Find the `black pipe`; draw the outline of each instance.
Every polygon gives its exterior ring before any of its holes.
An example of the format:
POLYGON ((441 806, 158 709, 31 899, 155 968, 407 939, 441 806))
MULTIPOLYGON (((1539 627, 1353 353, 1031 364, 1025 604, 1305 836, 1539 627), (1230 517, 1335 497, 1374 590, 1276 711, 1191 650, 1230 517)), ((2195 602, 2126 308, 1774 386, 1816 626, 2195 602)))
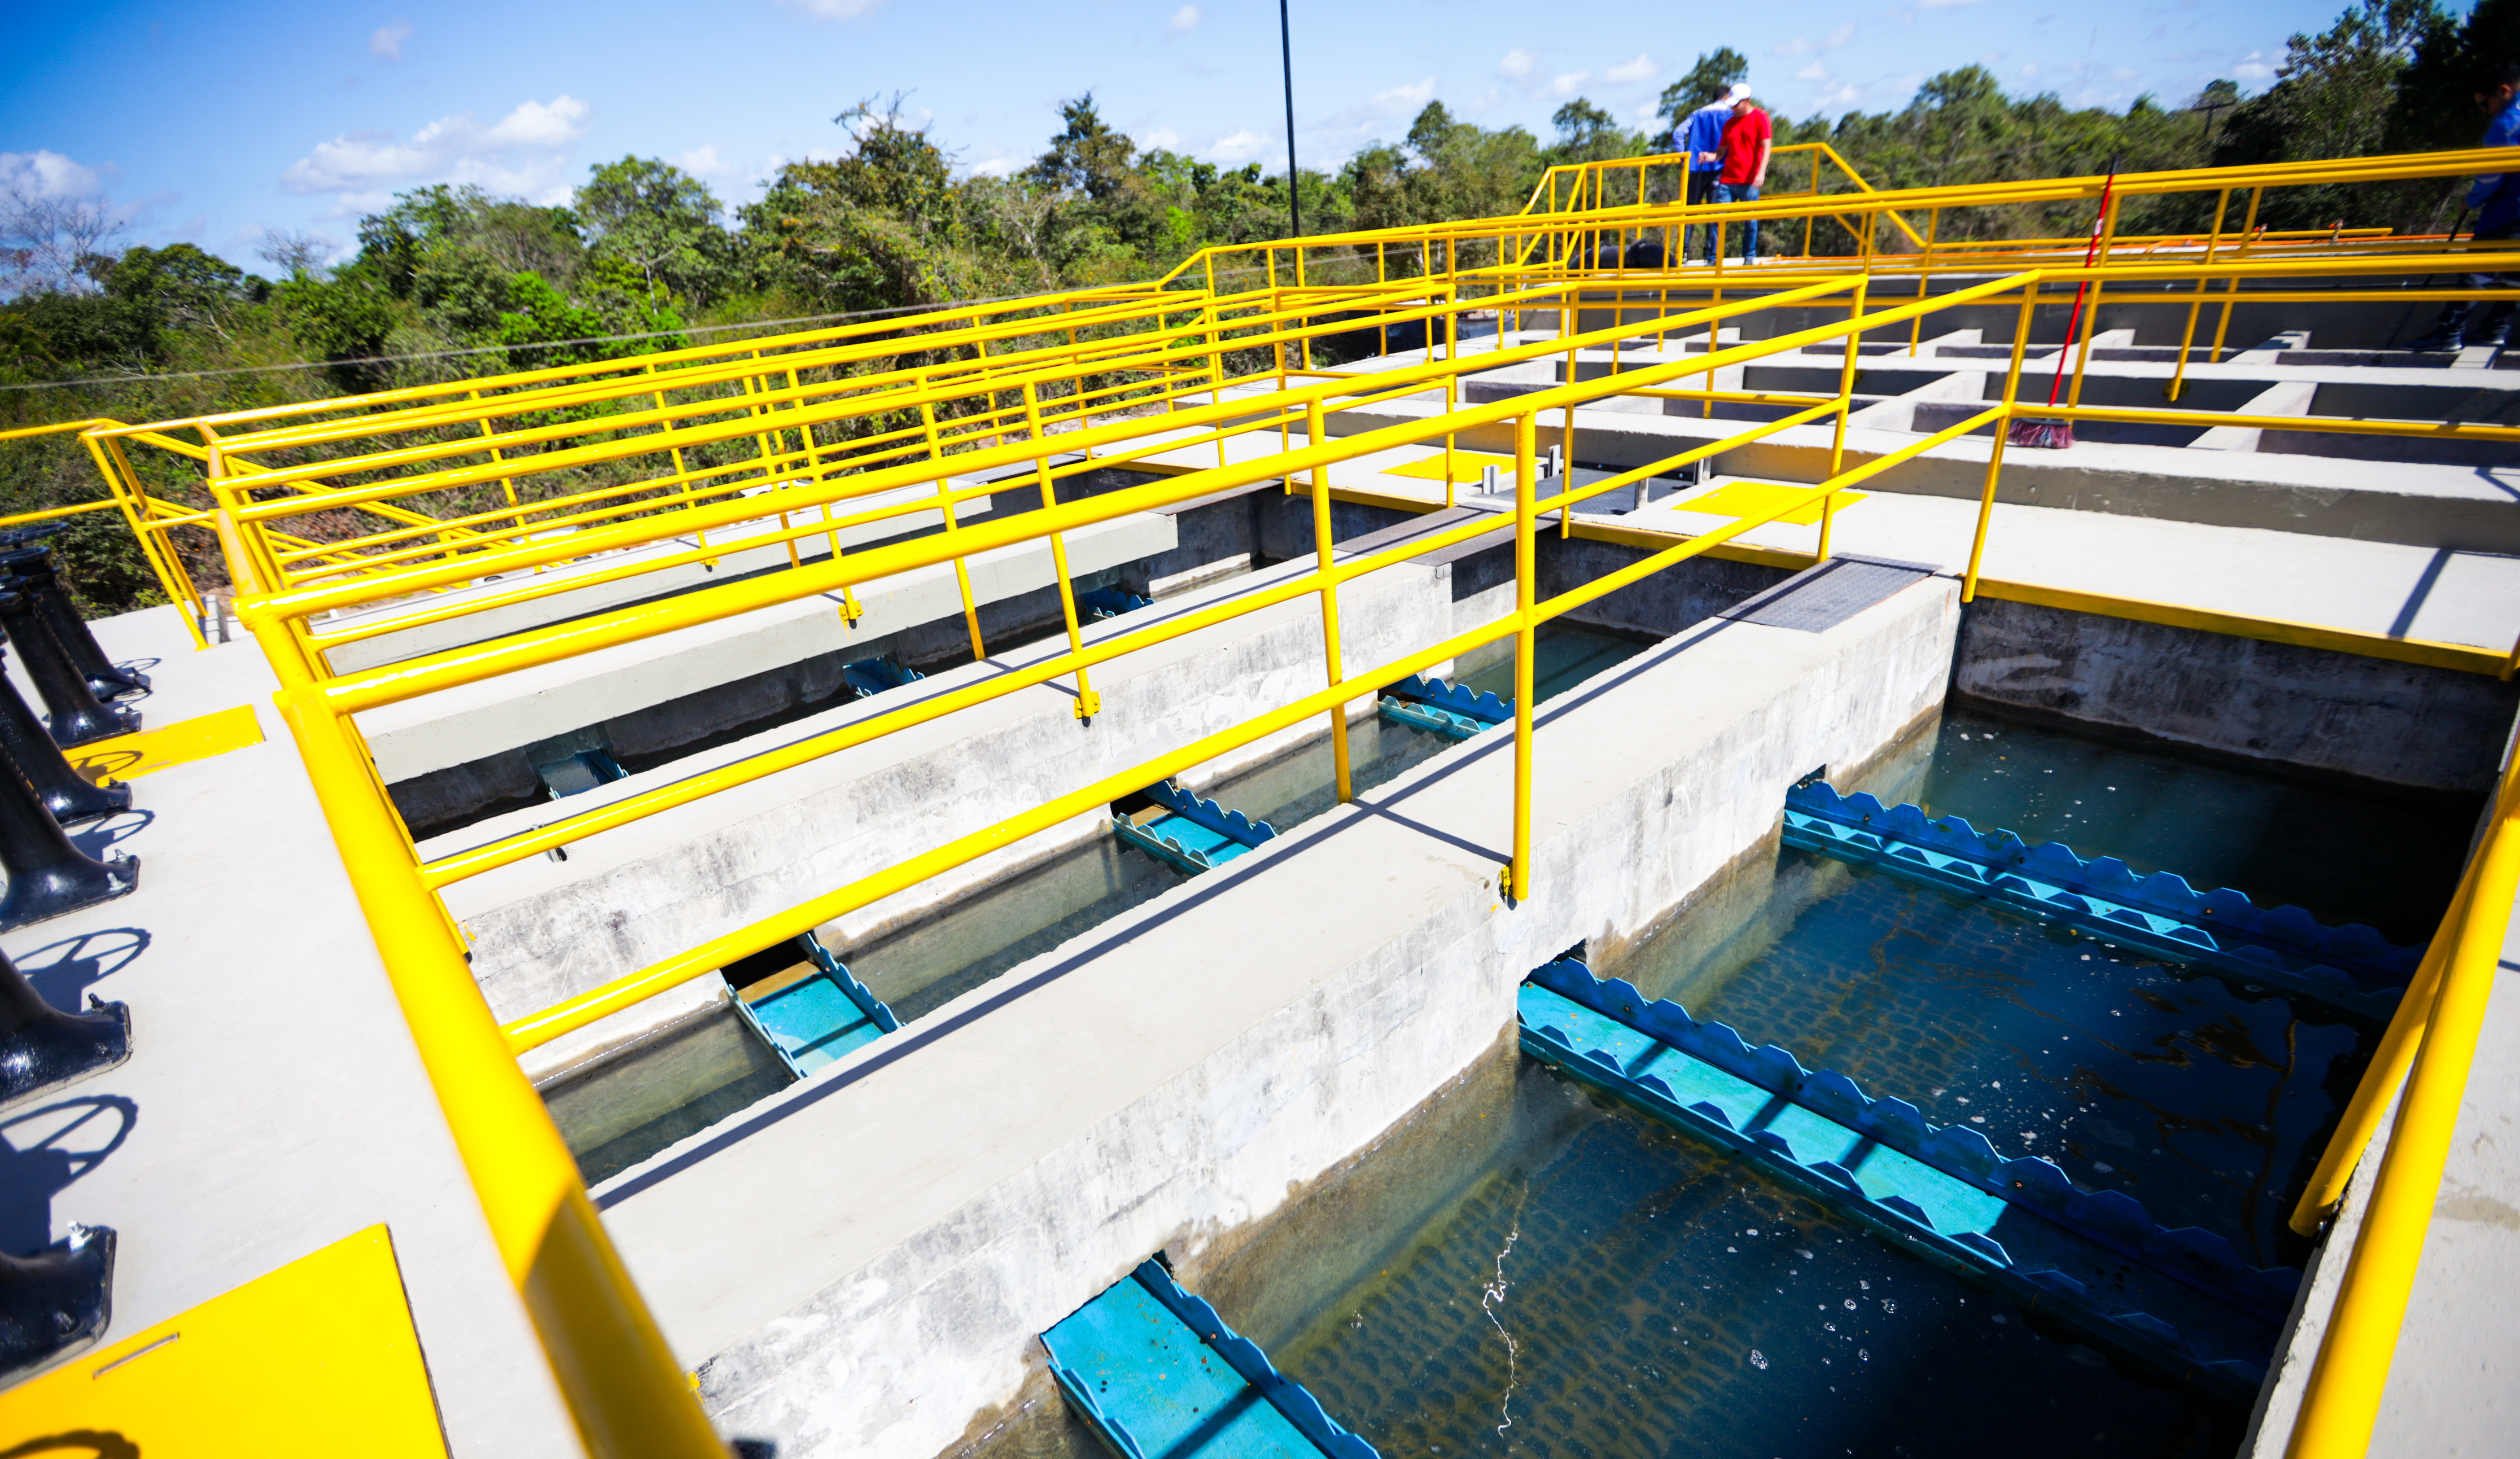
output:
MULTIPOLYGON (((19 769, 54 819, 66 827, 130 809, 132 794, 128 784, 93 783, 71 766, 11 682, 0 672, 0 749, 19 769)), ((0 666, 5 666, 5 650, 0 650, 0 666)))
POLYGON ((129 1014, 125 1003, 92 1000, 90 1012, 67 1013, 53 1007, 4 954, 0 954, 0 1112, 119 1064, 129 1057, 129 1014))
POLYGON ((28 1257, 0 1254, 0 1386, 6 1386, 96 1342, 110 1326, 112 1284, 116 1239, 112 1228, 72 1225, 68 1239, 28 1257))
POLYGON ((14 574, 35 585, 30 591, 38 610, 95 694, 102 700, 144 691, 151 685, 147 677, 115 667, 72 603, 48 546, 37 545, 0 553, 0 573, 14 574))
POLYGON ((0 578, 0 630, 20 650, 22 663, 51 714, 50 738, 65 748, 134 731, 140 728, 137 713, 101 702, 36 607, 21 577, 0 578))
POLYGON ((7 891, 0 899, 0 932, 21 927, 125 895, 136 887, 139 860, 118 855, 109 862, 89 858, 68 839, 60 824, 49 815, 11 756, 0 756, 0 866, 7 874, 7 891))

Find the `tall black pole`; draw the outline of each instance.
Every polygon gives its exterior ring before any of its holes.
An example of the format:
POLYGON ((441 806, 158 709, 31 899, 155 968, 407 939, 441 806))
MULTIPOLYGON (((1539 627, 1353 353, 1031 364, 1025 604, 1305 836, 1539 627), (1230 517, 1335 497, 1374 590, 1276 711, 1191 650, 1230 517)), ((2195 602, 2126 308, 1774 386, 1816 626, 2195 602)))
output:
POLYGON ((1287 0, 1281 0, 1282 39, 1282 60, 1283 70, 1291 236, 1301 237, 1299 190, 1299 176, 1297 172, 1292 95, 1290 32, 1287 10, 1287 0))

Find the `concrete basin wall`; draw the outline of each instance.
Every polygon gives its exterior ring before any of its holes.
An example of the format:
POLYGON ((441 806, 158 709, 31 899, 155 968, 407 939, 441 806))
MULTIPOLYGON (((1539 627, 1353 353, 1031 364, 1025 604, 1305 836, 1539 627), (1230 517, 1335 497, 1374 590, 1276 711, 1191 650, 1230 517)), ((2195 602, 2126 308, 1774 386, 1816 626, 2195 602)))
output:
POLYGON ((1816 767, 1861 761, 1940 703, 1957 619, 1954 586, 1929 579, 1824 634, 1709 622, 1551 703, 1540 718, 1532 897, 1508 906, 1497 890, 1512 770, 1509 738, 1484 735, 1219 872, 1200 877, 620 1176, 597 1194, 629 1264, 725 1434, 773 1442, 782 1456, 867 1455, 928 1459, 1017 1396, 1041 1360, 1036 1336, 1158 1248, 1189 1256, 1282 1208, 1295 1189, 1350 1157, 1510 1035, 1514 987, 1528 969, 1580 939, 1611 944, 1650 926, 1723 867, 1773 834, 1785 787, 1816 767))
MULTIPOLYGON (((1325 682, 1318 606, 1300 598, 1126 657, 1093 671, 1102 709, 1090 726, 1076 720, 1068 681, 1035 686, 574 846, 565 863, 536 858, 450 888, 450 903, 474 940, 473 971, 499 1016, 507 1019, 571 995, 1306 694, 1325 682)), ((1449 569, 1409 564, 1361 580, 1341 593, 1345 663, 1361 669, 1443 640, 1453 629, 1449 569)), ((607 786, 567 802, 569 813, 1021 667, 1064 649, 1058 641, 954 670, 607 786)), ((950 899, 970 885, 1096 833, 1103 818, 1094 813, 867 909, 870 927, 950 899)), ((1305 570, 1306 564, 1268 570, 1091 628, 1089 637, 1106 638, 1305 570)), ((494 818, 422 848, 430 855, 555 819, 559 807, 538 807, 494 818)), ((1255 756, 1320 729, 1308 724, 1250 749, 1255 756)))
POLYGON ((2269 765, 2423 790, 2479 792, 2493 785, 2520 697, 2520 685, 2482 675, 1981 597, 1969 606, 1955 670, 1954 693, 2007 711, 2151 738, 2269 765))

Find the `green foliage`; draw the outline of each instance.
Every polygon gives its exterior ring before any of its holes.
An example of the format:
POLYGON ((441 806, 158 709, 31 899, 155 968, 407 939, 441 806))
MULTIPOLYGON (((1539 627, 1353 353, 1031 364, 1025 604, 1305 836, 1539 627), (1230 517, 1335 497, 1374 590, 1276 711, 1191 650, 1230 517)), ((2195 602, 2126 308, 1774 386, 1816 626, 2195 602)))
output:
MULTIPOLYGON (((59 269, 0 271, 19 296, 0 303, 0 385, 54 384, 0 392, 0 424, 17 425, 103 415, 133 420, 169 419, 497 371, 588 362, 679 346, 699 329, 802 315, 914 307, 1152 278, 1206 247, 1285 237, 1290 179, 1257 162, 1230 168, 1139 144, 1110 123, 1090 92, 1061 103, 1044 153, 1011 176, 959 175, 955 156, 891 103, 863 102, 840 114, 842 156, 787 165, 730 220, 706 184, 661 160, 631 155, 595 166, 565 207, 443 185, 415 189, 359 223, 355 260, 328 271, 329 241, 274 238, 263 251, 288 277, 271 285, 187 243, 105 252, 103 212, 52 222, 59 269)), ((2143 97, 2123 111, 2067 108, 2055 95, 2009 96, 1983 66, 1963 66, 1928 78, 1903 108, 1825 118, 1774 116, 1778 147, 1826 140, 1876 187, 1947 186, 2038 177, 2273 161, 2473 145, 2483 121, 2470 98, 2479 67, 2520 56, 2520 0, 2480 0, 2460 19, 2433 0, 2358 0, 2325 31, 2293 37, 2276 84, 2253 99, 2220 79, 2182 106, 2143 97)), ((1657 150, 1587 97, 1558 107, 1546 143, 1521 126, 1484 127, 1429 102, 1399 142, 1366 148, 1333 171, 1295 176, 1308 233, 1389 227, 1518 212, 1548 167, 1657 150)), ((2270 192, 2259 222, 2279 228, 2383 224, 2438 232, 2453 219, 2462 181, 2270 192)), ((79 516, 62 546, 86 603, 115 612, 155 598, 144 562, 112 512, 79 516)), ((101 485, 73 440, 0 443, 0 512, 99 500, 101 485)), ((1944 211, 1940 238, 2083 237, 2092 222, 2090 201, 1944 211)), ((1660 95, 1659 114, 1677 120, 1750 74, 1742 53, 1718 46, 1660 95)), ((1344 261, 1326 248, 1307 258, 1313 280, 1351 282, 1441 263, 1364 247, 1344 261)), ((2207 227, 2213 197, 2130 203, 2121 227, 2138 233, 2207 227)), ((198 501, 188 464, 156 452, 134 460, 153 493, 198 501)), ((1817 223, 1809 245, 1825 253, 1855 244, 1835 223, 1817 223)), ((189 560, 204 582, 220 580, 216 553, 203 543, 189 560)), ((1490 262, 1491 243, 1466 241, 1456 257, 1465 267, 1490 262)), ((1781 158, 1774 185, 1801 187, 1804 162, 1781 158)), ((1804 245, 1791 225, 1768 231, 1774 247, 1804 245)))
POLYGON ((1657 113, 1675 125, 1689 113, 1723 97, 1731 86, 1747 78, 1750 65, 1745 57, 1728 47, 1720 47, 1713 53, 1700 55, 1689 71, 1663 91, 1658 101, 1657 113))
POLYGON ((660 301, 678 298, 703 308, 734 284, 735 243, 721 224, 719 202, 704 183, 660 160, 627 155, 619 161, 596 166, 590 182, 576 192, 574 211, 589 243, 589 254, 597 263, 615 262, 637 276, 648 294, 660 301))

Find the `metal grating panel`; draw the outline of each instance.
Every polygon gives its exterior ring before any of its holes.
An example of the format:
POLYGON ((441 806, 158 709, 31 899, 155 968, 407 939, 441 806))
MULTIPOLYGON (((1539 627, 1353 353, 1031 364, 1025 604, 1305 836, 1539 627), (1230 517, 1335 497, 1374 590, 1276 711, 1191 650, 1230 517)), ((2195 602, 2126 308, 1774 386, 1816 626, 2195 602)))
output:
POLYGON ((1904 588, 1938 571, 1928 564, 1840 555, 1805 571, 1716 615, 1746 623, 1811 632, 1822 632, 1882 601, 1904 588))

